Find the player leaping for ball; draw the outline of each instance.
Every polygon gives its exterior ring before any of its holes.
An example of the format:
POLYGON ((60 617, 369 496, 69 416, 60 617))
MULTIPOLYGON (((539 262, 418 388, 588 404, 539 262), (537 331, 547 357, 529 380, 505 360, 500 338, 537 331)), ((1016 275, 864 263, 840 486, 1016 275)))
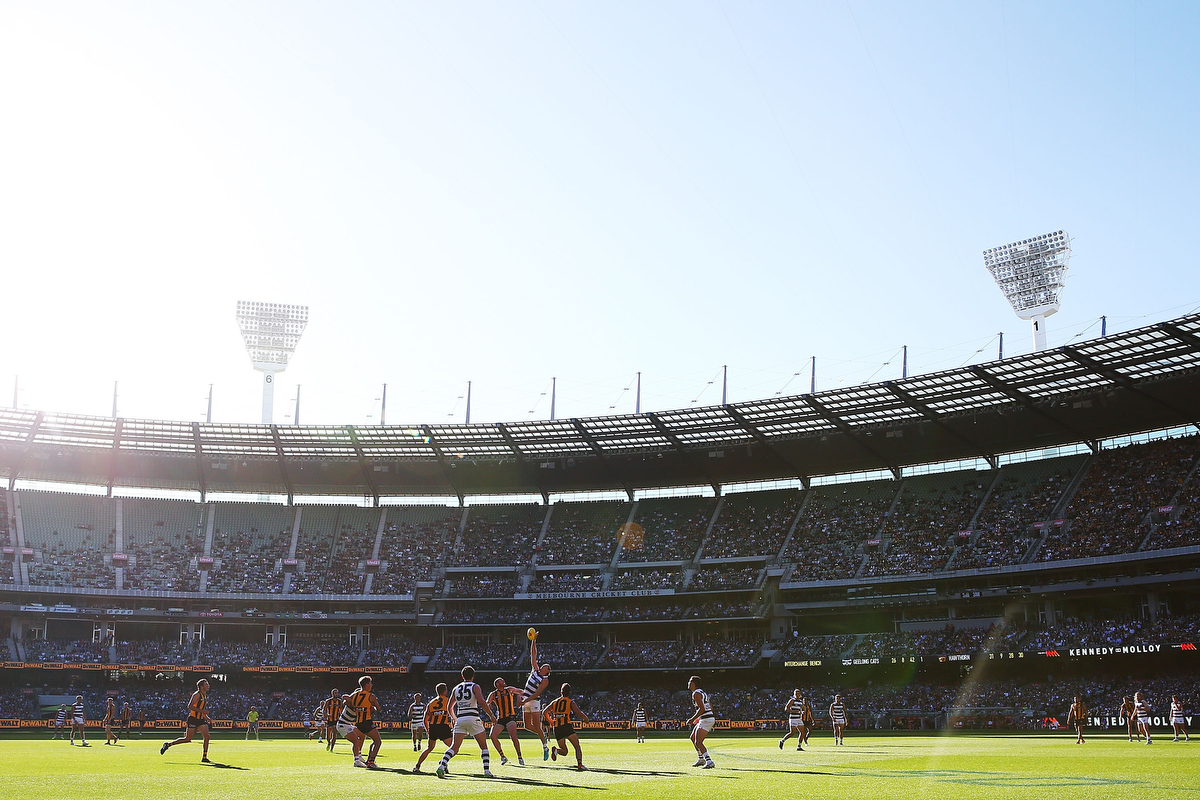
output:
POLYGON ((796 751, 803 751, 802 747, 804 735, 803 702, 801 695, 801 691, 798 687, 786 702, 784 710, 788 720, 789 731, 779 740, 778 747, 782 750, 787 739, 794 735, 797 739, 796 751))
POLYGON ((686 726, 694 726, 690 738, 698 754, 698 760, 691 766, 712 769, 715 765, 704 742, 715 723, 715 716, 712 710, 710 697, 708 693, 700 689, 700 677, 692 676, 689 680, 688 687, 696 710, 686 722, 686 726))
POLYGON ((537 734, 543 747, 543 761, 548 760, 550 756, 546 733, 542 725, 542 704, 540 698, 549 685, 550 664, 538 665, 536 640, 538 631, 530 627, 528 634, 530 641, 530 655, 531 671, 525 684, 523 709, 525 728, 537 734))

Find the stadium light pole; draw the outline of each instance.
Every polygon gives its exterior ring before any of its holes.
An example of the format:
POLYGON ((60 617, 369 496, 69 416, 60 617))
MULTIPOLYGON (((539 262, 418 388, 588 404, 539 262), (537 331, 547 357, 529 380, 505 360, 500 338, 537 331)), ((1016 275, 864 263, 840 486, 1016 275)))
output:
POLYGON ((1047 345, 1046 318, 1059 310, 1065 275, 1071 253, 1069 236, 1062 230, 1053 232, 988 249, 983 252, 984 263, 1019 318, 1031 321, 1035 352, 1045 350, 1047 345))
POLYGON ((386 426, 386 411, 387 389, 387 385, 385 382, 382 388, 381 403, 380 426, 386 426))
POLYGON ((262 423, 273 424, 273 399, 276 374, 285 370, 307 324, 308 306, 250 301, 237 301, 236 317, 245 346, 254 368, 263 374, 262 423))
POLYGON ((213 388, 213 384, 210 384, 207 402, 206 421, 207 424, 211 424, 212 420, 212 410, 213 388))
POLYGON ((552 377, 551 405, 550 406, 550 420, 553 421, 556 419, 556 377, 552 377))
MULTIPOLYGON (((641 372, 637 371, 637 385, 635 399, 635 413, 640 415, 641 399, 641 372)), ((14 401, 14 408, 15 406, 15 399, 14 401)))

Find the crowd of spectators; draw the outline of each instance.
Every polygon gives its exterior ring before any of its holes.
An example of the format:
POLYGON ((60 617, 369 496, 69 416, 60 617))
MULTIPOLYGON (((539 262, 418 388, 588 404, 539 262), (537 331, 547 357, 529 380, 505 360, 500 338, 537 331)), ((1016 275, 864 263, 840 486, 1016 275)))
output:
POLYGON ((214 533, 213 554, 214 564, 208 573, 207 592, 239 592, 277 594, 282 591, 283 572, 276 572, 280 561, 286 556, 291 534, 289 530, 281 530, 264 536, 253 528, 248 531, 214 533))
POLYGON ((386 570, 375 574, 372 583, 372 594, 406 594, 412 592, 416 582, 432 580, 435 568, 456 538, 461 518, 461 511, 428 509, 426 518, 411 520, 400 519, 387 522, 380 549, 380 559, 386 563, 386 570))
POLYGON ((713 601, 694 605, 687 608, 684 616, 688 619, 717 619, 740 618, 756 616, 760 606, 760 602, 753 600, 737 602, 713 601))
POLYGON ((361 650, 358 646, 327 639, 311 639, 291 637, 281 652, 279 664, 291 666, 356 666, 359 661, 361 650))
POLYGON ((1151 529, 1148 515, 1171 500, 1179 490, 1197 455, 1199 437, 1192 436, 1158 441, 1101 451, 1096 455, 1066 511, 1068 525, 1052 528, 1038 556, 1039 562, 1123 553, 1136 550, 1151 529))
POLYGON ((606 650, 603 657, 595 666, 599 669, 623 669, 666 668, 674 667, 683 655, 684 649, 682 641, 663 641, 614 642, 606 650))
POLYGON ((488 643, 490 644, 453 644, 444 646, 431 668, 435 670, 456 672, 466 665, 470 665, 479 670, 505 670, 514 669, 524 654, 524 647, 516 644, 488 643))
POLYGON ((416 654, 428 652, 427 648, 418 647, 416 643, 408 637, 395 635, 373 637, 370 645, 367 649, 362 660, 363 665, 380 666, 407 666, 416 654))
POLYGON ((115 568, 105 563, 101 550, 88 547, 71 547, 52 541, 43 546, 43 550, 35 551, 34 560, 26 563, 29 585, 51 587, 85 587, 101 589, 115 589, 115 568))
POLYGON ((868 560, 861 574, 864 578, 885 575, 920 574, 935 572, 946 566, 954 548, 945 533, 940 530, 916 530, 896 533, 881 546, 868 548, 868 560))
MULTIPOLYGON (((604 649, 604 645, 594 642, 566 642, 560 643, 544 642, 539 639, 537 646, 538 658, 540 663, 549 663, 553 669, 582 669, 590 667, 600 656, 604 649)), ((528 651, 525 651, 518 665, 521 669, 528 669, 530 665, 528 651)))
POLYGON ((451 553, 447 562, 447 566, 486 566, 525 565, 529 563, 546 515, 546 508, 540 505, 524 504, 525 505, 472 506, 460 546, 451 553))
POLYGON ((1032 526, 1048 519, 1075 471, 1083 463, 1080 457, 1028 462, 1005 466, 977 517, 971 539, 960 546, 952 565, 954 569, 970 569, 1011 565, 1022 562, 1041 535, 1032 526))
POLYGON ((146 640, 115 641, 116 663, 125 664, 152 665, 160 664, 178 666, 195 664, 196 649, 190 641, 184 643, 150 639, 146 640))
POLYGON ((448 594, 453 597, 466 598, 496 597, 511 598, 520 590, 520 578, 513 572, 493 572, 491 573, 456 574, 449 580, 448 594))
POLYGON ((679 569, 656 569, 627 569, 614 573, 610 589, 623 591, 657 589, 679 589, 683 571, 679 569))
POLYGON ((716 498, 680 497, 642 500, 639 504, 635 522, 640 528, 640 539, 627 537, 619 559, 624 562, 687 561, 694 557, 702 542, 717 503, 716 498))
POLYGON ((583 503, 558 503, 553 508, 549 529, 538 550, 538 563, 542 565, 565 564, 609 564, 622 529, 628 518, 630 507, 629 503, 611 502, 587 502, 583 503))
POLYGON ((216 666, 230 665, 251 666, 275 665, 280 647, 261 642, 225 641, 214 639, 205 639, 201 644, 197 657, 197 663, 207 663, 216 666))
POLYGON ((681 662, 682 667, 705 667, 752 666, 761 654, 762 642, 728 638, 706 637, 694 641, 685 651, 681 662))
POLYGON ((860 549, 868 539, 878 536, 884 516, 895 498, 898 484, 891 481, 878 481, 862 484, 840 484, 817 487, 812 490, 783 558, 796 564, 791 579, 798 581, 839 580, 853 578, 858 570, 860 549))
POLYGON ((536 578, 528 588, 529 592, 547 593, 562 592, 591 592, 600 591, 603 587, 603 575, 595 572, 539 572, 536 578))
POLYGON ((788 642, 784 652, 784 660, 827 659, 836 658, 846 653, 856 640, 855 635, 843 634, 833 635, 801 635, 795 636, 788 642))
POLYGON ((687 587, 688 591, 700 592, 705 591, 718 591, 744 589, 753 589, 757 584, 763 569, 759 566, 750 567, 730 567, 701 569, 694 573, 687 587))
POLYGON ((721 511, 710 533, 703 556, 707 558, 724 558, 757 555, 776 556, 798 513, 803 497, 800 492, 792 489, 726 495, 721 511))
POLYGON ((25 660, 29 662, 42 663, 109 663, 111 641, 101 642, 62 640, 58 639, 45 639, 24 641, 25 660))

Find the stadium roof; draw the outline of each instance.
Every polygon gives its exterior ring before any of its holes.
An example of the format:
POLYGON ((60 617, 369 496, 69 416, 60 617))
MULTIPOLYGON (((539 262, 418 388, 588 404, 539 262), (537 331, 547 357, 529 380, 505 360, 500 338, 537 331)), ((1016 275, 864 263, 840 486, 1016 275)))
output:
POLYGON ((899 471, 903 466, 971 458, 993 459, 999 454, 1078 443, 1200 421, 1200 313, 1059 348, 936 373, 809 394, 715 406, 626 415, 529 422, 392 426, 275 426, 119 419, 0 409, 0 474, 12 485, 20 479, 126 487, 279 494, 381 496, 485 495, 617 490, 724 484, 881 470, 899 471))

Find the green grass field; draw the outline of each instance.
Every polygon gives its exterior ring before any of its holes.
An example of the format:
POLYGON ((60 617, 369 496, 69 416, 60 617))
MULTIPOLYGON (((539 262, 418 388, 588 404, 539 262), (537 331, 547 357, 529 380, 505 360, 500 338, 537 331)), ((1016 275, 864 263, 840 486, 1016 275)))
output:
MULTIPOLYGON (((472 742, 451 763, 451 777, 441 781, 433 774, 409 775, 415 756, 405 739, 385 738, 377 773, 351 767, 348 745, 340 743, 335 754, 298 736, 245 743, 241 738, 214 738, 210 752, 215 765, 200 765, 200 743, 176 747, 161 757, 157 749, 164 737, 133 739, 115 747, 103 746, 103 734, 88 736, 93 746, 84 749, 44 738, 0 738, 0 798, 120 798, 124 800, 157 800, 169 798, 276 798, 283 800, 482 796, 501 792, 570 798, 616 798, 653 796, 657 800, 703 800, 714 797, 779 799, 795 797, 916 798, 1022 798, 1055 794, 1078 798, 1161 798, 1177 793, 1194 798, 1200 791, 1200 741, 1173 743, 1168 735, 1149 746, 1130 744, 1123 738, 1096 736, 1083 746, 1074 745, 1072 736, 848 735, 846 746, 834 748, 829 737, 814 738, 808 751, 778 750, 775 737, 739 734, 711 738, 716 770, 693 770, 694 752, 683 734, 663 734, 640 746, 626 737, 598 735, 583 739, 586 774, 543 760, 535 740, 527 740, 527 767, 493 765, 496 780, 483 779, 478 750, 472 742)), ((425 768, 431 772, 437 766, 432 754, 425 768)))

